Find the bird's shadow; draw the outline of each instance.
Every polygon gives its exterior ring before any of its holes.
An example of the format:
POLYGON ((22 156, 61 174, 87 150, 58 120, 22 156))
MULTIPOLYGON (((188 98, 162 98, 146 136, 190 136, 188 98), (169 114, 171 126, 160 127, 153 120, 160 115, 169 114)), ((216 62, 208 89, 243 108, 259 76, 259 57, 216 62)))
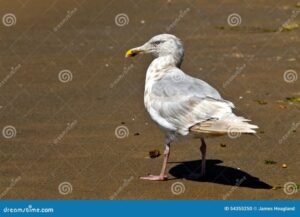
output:
POLYGON ((175 162, 168 162, 171 163, 181 163, 170 169, 169 173, 176 178, 185 179, 194 181, 205 182, 210 182, 222 184, 227 185, 260 189, 270 189, 273 187, 268 184, 249 174, 241 170, 230 167, 219 165, 223 161, 219 160, 206 160, 206 174, 202 177, 200 176, 201 168, 201 160, 193 160, 195 161, 175 162))

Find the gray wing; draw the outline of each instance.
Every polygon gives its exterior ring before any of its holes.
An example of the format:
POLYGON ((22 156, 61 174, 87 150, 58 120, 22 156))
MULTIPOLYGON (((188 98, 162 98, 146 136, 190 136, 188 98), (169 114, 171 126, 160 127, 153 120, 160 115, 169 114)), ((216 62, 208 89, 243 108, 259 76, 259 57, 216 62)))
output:
POLYGON ((180 69, 175 68, 168 71, 165 76, 153 85, 150 97, 151 108, 153 111, 155 121, 162 125, 165 123, 169 129, 176 131, 181 134, 184 135, 188 134, 189 128, 198 123, 211 119, 217 119, 221 118, 225 115, 230 115, 232 112, 233 103, 223 100, 217 90, 216 90, 204 81, 194 78, 183 73, 180 69))
POLYGON ((186 74, 179 69, 178 68, 174 68, 174 69, 168 71, 165 76, 154 85, 152 91, 154 91, 157 96, 170 96, 181 95, 192 94, 193 96, 197 96, 201 98, 205 98, 207 97, 212 98, 217 100, 221 100, 222 99, 218 91, 208 84, 200 79, 194 78, 186 74))

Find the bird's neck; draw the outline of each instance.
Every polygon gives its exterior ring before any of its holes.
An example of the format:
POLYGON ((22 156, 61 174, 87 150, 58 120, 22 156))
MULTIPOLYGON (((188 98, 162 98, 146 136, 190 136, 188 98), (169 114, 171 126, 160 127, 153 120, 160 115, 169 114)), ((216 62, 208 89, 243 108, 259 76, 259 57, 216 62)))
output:
POLYGON ((146 78, 146 82, 150 80, 158 80, 166 73, 167 73, 170 68, 178 67, 176 65, 177 61, 170 55, 167 56, 162 56, 158 57, 152 61, 148 68, 146 78))
POLYGON ((180 67, 182 60, 181 58, 179 59, 172 55, 166 55, 164 56, 160 56, 153 60, 148 69, 149 71, 149 68, 151 72, 158 72, 158 71, 162 72, 166 70, 167 69, 175 67, 180 68, 180 67))
POLYGON ((145 87, 145 91, 150 91, 154 83, 159 80, 163 77, 168 73, 170 69, 175 68, 179 68, 178 65, 178 61, 171 55, 167 55, 165 56, 161 56, 154 59, 148 68, 146 75, 145 87))

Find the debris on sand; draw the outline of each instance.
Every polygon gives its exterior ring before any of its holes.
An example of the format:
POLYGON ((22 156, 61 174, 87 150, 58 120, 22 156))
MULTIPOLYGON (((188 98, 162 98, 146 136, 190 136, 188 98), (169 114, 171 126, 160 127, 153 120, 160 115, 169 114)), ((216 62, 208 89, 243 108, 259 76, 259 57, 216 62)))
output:
POLYGON ((255 102, 256 102, 260 105, 266 105, 268 103, 266 101, 262 100, 255 100, 255 102))
POLYGON ((121 122, 122 125, 126 124, 124 123, 126 122, 121 122))
POLYGON ((282 164, 282 168, 287 168, 287 164, 282 164))
POLYGON ((149 151, 149 157, 152 158, 156 158, 160 156, 161 154, 159 150, 158 149, 154 149, 156 150, 149 151))
POLYGON ((299 24, 297 23, 292 23, 294 22, 290 23, 286 23, 282 25, 282 31, 291 31, 299 28, 299 24))
POLYGON ((282 186, 276 185, 277 186, 273 186, 272 189, 273 190, 277 190, 282 188, 282 186))
POLYGON ((137 132, 138 133, 134 133, 134 136, 139 136, 141 134, 137 132))
POLYGON ((219 26, 215 26, 216 29, 223 30, 229 30, 242 32, 251 33, 268 33, 277 32, 277 29, 273 28, 268 28, 253 26, 239 26, 231 27, 219 26))
POLYGON ((300 97, 286 97, 286 101, 294 103, 300 103, 300 97))
POLYGON ((226 144, 222 143, 220 143, 221 148, 222 147, 226 147, 226 144))
POLYGON ((271 160, 265 160, 265 164, 269 165, 276 164, 278 162, 271 160))
POLYGON ((287 107, 286 105, 279 105, 279 108, 284 109, 288 108, 287 107))

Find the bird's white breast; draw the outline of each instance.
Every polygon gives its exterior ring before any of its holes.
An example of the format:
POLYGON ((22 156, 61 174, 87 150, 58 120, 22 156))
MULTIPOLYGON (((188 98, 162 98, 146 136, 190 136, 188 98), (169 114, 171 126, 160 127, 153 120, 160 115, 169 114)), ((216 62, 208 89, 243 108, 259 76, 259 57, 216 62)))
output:
MULTIPOLYGON (((153 104, 158 103, 157 96, 156 98, 154 94, 152 94, 152 88, 154 84, 158 81, 167 73, 170 68, 175 66, 175 62, 172 56, 165 56, 163 57, 159 57, 153 60, 149 67, 148 68, 146 75, 145 87, 144 98, 144 103, 145 107, 153 120, 162 128, 166 130, 175 130, 174 126, 172 125, 163 118, 161 116, 158 111, 154 108, 153 104)), ((164 102, 159 102, 162 103, 164 102)))

